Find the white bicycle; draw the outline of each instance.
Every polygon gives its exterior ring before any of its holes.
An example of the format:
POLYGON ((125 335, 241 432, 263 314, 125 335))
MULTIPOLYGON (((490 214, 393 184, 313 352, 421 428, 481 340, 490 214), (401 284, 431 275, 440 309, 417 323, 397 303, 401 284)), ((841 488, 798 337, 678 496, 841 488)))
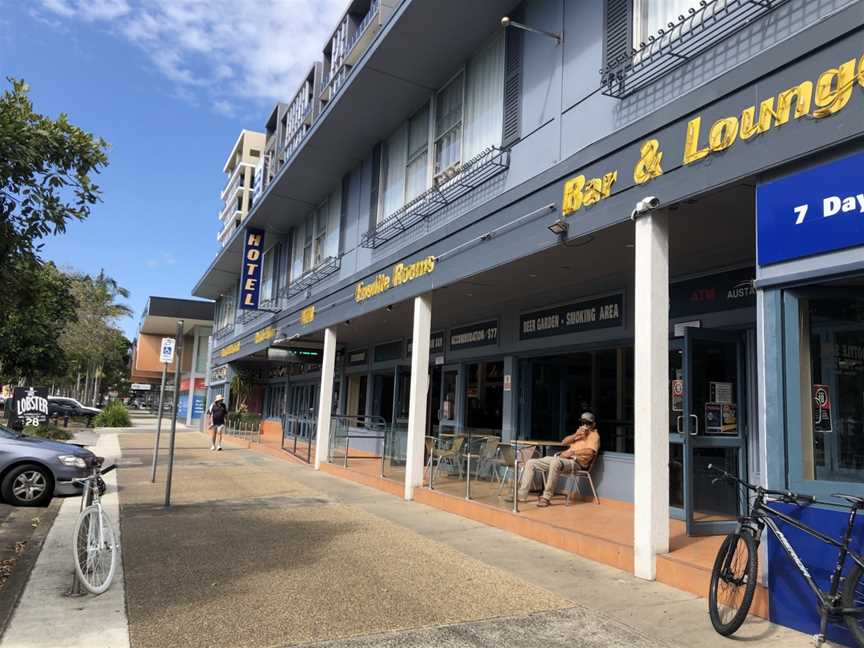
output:
POLYGON ((110 587, 116 568, 119 545, 116 540, 113 524, 101 505, 101 496, 106 486, 101 476, 115 469, 115 464, 103 470, 101 466, 104 458, 96 458, 91 467, 92 471, 90 476, 74 481, 83 485, 83 508, 76 523, 73 540, 73 555, 76 573, 79 581, 87 591, 95 595, 103 593, 110 587))

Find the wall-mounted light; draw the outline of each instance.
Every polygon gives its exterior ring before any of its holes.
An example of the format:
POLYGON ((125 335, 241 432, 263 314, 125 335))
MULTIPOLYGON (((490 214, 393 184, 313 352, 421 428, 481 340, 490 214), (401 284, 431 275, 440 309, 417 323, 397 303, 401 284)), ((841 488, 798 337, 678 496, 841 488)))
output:
POLYGON ((344 323, 345 326, 350 326, 351 322, 350 320, 346 320, 344 323))
POLYGON ((388 305, 385 310, 388 312, 392 312, 393 308, 393 306, 392 305, 388 305))
POLYGON ((553 233, 557 235, 563 239, 568 234, 569 228, 569 223, 562 218, 560 218, 546 227, 553 233))
POLYGON ((544 30, 533 28, 518 22, 514 21, 508 16, 501 17, 501 24, 503 28, 512 27, 526 31, 543 35, 551 38, 555 40, 557 45, 562 42, 562 38, 561 34, 544 30))

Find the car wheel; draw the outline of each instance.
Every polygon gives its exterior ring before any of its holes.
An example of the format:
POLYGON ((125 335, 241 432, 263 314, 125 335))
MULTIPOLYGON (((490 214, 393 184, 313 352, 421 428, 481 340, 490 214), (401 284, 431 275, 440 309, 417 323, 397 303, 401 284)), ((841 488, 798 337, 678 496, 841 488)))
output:
POLYGON ((42 466, 34 464, 26 464, 12 469, 4 478, 0 487, 3 499, 8 504, 21 507, 36 506, 44 506, 50 501, 53 495, 53 478, 49 470, 42 466))

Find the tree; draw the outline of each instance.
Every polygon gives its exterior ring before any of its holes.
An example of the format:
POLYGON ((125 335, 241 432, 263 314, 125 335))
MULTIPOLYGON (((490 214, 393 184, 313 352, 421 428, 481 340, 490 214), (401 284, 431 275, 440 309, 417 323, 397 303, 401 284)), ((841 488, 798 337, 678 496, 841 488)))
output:
POLYGON ((11 273, 19 283, 16 290, 10 292, 10 297, 0 315, 0 376, 7 382, 17 383, 31 381, 62 374, 66 369, 66 356, 58 341, 64 328, 76 318, 76 301, 72 291, 72 281, 52 263, 42 264, 27 258, 16 261, 11 273))
POLYGON ((50 234, 63 233, 69 220, 85 220, 89 215, 91 206, 100 199, 100 188, 91 181, 90 175, 107 165, 107 142, 71 124, 64 113, 55 120, 36 113, 28 96, 29 88, 23 81, 9 78, 11 86, 0 98, 0 268, 15 258, 38 254, 40 239, 50 234))
POLYGON ((52 264, 43 265, 39 255, 42 240, 46 235, 63 233, 69 220, 85 220, 90 215, 90 207, 100 199, 100 190, 89 177, 107 164, 106 142, 71 124, 64 113, 55 120, 36 113, 28 96, 29 89, 25 82, 9 78, 11 87, 0 96, 0 267, 4 273, 0 285, 0 375, 14 381, 61 373, 65 358, 56 338, 68 319, 73 318, 77 302, 71 294, 70 282, 52 264))

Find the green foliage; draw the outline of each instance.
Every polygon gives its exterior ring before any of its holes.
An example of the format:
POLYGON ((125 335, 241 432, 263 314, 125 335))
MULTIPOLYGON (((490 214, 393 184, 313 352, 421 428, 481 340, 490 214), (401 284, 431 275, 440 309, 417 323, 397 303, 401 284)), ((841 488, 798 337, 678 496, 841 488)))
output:
POLYGON ((94 427, 131 427, 131 422, 128 410, 120 401, 112 401, 94 418, 93 423, 94 427))
POLYGON ((73 438, 73 434, 68 430, 49 423, 40 425, 36 427, 29 426, 25 427, 23 433, 27 436, 51 439, 54 440, 66 441, 73 438))
POLYGON ((71 291, 72 281, 51 263, 40 264, 31 260, 19 259, 14 265, 11 273, 20 288, 9 292, 5 301, 0 308, 0 378, 5 377, 6 381, 14 382, 23 377, 37 383, 42 376, 59 374, 66 370, 66 357, 58 340, 66 324, 75 319, 76 300, 71 291))
POLYGON ((230 386, 230 393, 234 402, 234 406, 237 411, 241 412, 246 410, 246 403, 254 387, 254 381, 248 374, 241 371, 233 377, 230 386))
POLYGON ((0 378, 5 382, 34 382, 46 377, 61 375, 66 369, 66 359, 57 339, 65 323, 75 318, 76 301, 68 278, 51 264, 43 264, 39 256, 44 237, 64 232, 69 221, 87 219, 91 206, 100 200, 100 190, 90 178, 107 164, 107 142, 75 127, 63 113, 55 119, 36 113, 28 96, 29 88, 24 82, 9 78, 10 87, 0 95, 0 268, 4 269, 0 289, 0 378))
POLYGON ((238 426, 242 424, 247 426, 260 424, 261 416, 251 412, 245 411, 228 412, 227 418, 228 424, 233 427, 238 426))
POLYGON ((40 239, 50 234, 63 233, 69 220, 85 220, 89 215, 91 206, 100 199, 100 188, 91 181, 90 176, 106 165, 108 144, 70 123, 67 115, 61 113, 56 120, 35 112, 28 96, 29 88, 23 81, 9 78, 11 87, 0 96, 0 264, 7 264, 11 259, 34 255, 38 252, 40 239))

